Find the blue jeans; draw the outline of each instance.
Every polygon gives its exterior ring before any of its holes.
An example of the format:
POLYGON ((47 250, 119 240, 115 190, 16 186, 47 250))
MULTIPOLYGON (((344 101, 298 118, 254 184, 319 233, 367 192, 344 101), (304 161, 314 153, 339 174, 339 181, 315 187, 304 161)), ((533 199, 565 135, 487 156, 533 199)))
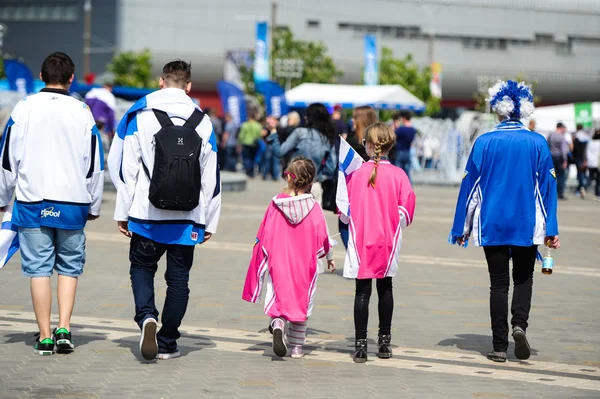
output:
POLYGON ((580 190, 583 188, 585 189, 588 185, 587 180, 587 176, 586 171, 583 167, 583 162, 579 161, 576 162, 577 172, 578 185, 577 189, 580 190))
POLYGON ((395 166, 399 167, 404 170, 408 177, 412 185, 412 181, 410 173, 411 167, 411 159, 410 150, 402 150, 396 152, 395 166))
POLYGON ((280 167, 281 167, 279 158, 275 156, 274 150, 272 145, 269 145, 263 155, 263 177, 265 181, 270 174, 273 180, 278 180, 280 176, 280 167))
POLYGON ((557 183, 557 193, 559 198, 564 198, 564 194, 566 183, 566 171, 563 167, 563 161, 562 157, 553 157, 553 164, 555 171, 557 183))
POLYGON ((47 227, 39 227, 37 228, 19 228, 18 234, 22 263, 22 274, 27 277, 50 277, 55 269, 59 275, 77 278, 82 274, 85 261, 86 239, 83 229, 77 230, 66 230, 47 227))
POLYGON ((194 246, 174 245, 161 244, 134 233, 130 243, 130 260, 131 264, 130 273, 136 312, 134 319, 141 329, 144 321, 149 318, 158 319, 159 313, 155 306, 154 277, 158 267, 158 262, 165 252, 167 253, 167 266, 164 276, 167 283, 167 290, 161 322, 162 326, 157 335, 159 353, 172 353, 177 351, 177 339, 181 337, 178 329, 186 312, 190 291, 188 286, 190 270, 193 264, 194 246))
POLYGON ((224 170, 232 172, 236 172, 237 163, 238 157, 237 150, 235 146, 231 147, 226 147, 225 152, 225 165, 224 170))

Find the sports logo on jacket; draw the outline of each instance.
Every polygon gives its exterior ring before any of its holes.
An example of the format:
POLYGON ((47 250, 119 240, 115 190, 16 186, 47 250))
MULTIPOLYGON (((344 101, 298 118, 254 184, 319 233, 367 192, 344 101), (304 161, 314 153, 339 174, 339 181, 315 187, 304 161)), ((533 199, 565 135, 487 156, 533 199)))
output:
POLYGON ((191 240, 196 241, 198 240, 198 232, 193 231, 191 234, 191 240))
POLYGON ((556 175, 554 167, 553 169, 552 169, 549 171, 552 176, 556 179, 556 175))
POLYGON ((468 175, 469 173, 466 169, 463 174, 462 180, 463 179, 465 179, 468 175))
POLYGON ((54 207, 50 207, 41 210, 41 218, 49 217, 53 217, 56 218, 60 217, 60 211, 54 211, 54 207))
POLYGON ((258 246, 258 244, 260 241, 257 237, 255 240, 254 248, 257 244, 258 246))

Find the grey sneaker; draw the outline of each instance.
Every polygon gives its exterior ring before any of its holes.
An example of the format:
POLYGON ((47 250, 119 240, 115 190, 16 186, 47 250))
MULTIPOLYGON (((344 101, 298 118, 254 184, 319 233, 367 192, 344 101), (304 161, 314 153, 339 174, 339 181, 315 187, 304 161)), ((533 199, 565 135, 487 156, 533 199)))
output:
POLYGON ((512 335, 515 342, 515 350, 514 352, 516 357, 521 360, 525 360, 529 358, 531 354, 530 350, 530 346, 526 337, 526 334, 524 329, 516 325, 513 329, 513 333, 512 335))
POLYGON ((282 357, 286 356, 287 352, 287 346, 285 340, 285 336, 284 332, 285 326, 285 321, 280 318, 275 318, 272 323, 273 329, 273 351, 278 357, 282 357))

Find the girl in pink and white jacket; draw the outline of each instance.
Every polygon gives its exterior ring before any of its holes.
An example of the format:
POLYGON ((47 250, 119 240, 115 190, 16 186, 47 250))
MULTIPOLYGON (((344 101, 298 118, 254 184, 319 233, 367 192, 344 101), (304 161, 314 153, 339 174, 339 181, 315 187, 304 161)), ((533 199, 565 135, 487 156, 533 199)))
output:
POLYGON ((371 159, 347 177, 347 185, 349 204, 350 234, 344 269, 344 277, 356 279, 356 291, 354 311, 355 331, 355 347, 354 362, 363 363, 367 361, 367 331, 369 302, 372 288, 372 279, 377 279, 379 322, 378 358, 389 358, 393 355, 390 347, 393 306, 392 276, 396 276, 403 229, 412 223, 415 206, 415 195, 405 171, 390 164, 387 156, 397 140, 394 131, 385 123, 376 123, 367 128, 363 142, 371 159))
POLYGON ((333 272, 335 267, 326 221, 322 210, 310 192, 316 173, 315 164, 307 158, 297 157, 291 161, 285 173, 288 187, 275 197, 270 204, 260 225, 246 279, 242 298, 246 301, 255 303, 260 300, 263 278, 267 273, 267 286, 265 302, 265 313, 272 318, 270 328, 273 334, 273 350, 276 355, 282 357, 287 354, 286 337, 292 347, 292 358, 300 358, 304 356, 302 348, 306 337, 307 319, 312 312, 318 272, 318 259, 326 257, 329 270, 333 272), (287 337, 284 329, 289 321, 287 337))

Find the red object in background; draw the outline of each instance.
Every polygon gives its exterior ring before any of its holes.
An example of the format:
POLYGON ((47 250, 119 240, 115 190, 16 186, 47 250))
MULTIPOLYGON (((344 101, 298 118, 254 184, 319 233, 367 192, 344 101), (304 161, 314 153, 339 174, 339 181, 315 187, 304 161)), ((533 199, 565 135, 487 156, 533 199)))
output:
POLYGON ((443 98, 441 103, 441 107, 444 108, 463 108, 472 109, 475 107, 476 103, 474 99, 447 99, 443 98))
POLYGON ((198 99, 200 103, 200 107, 204 110, 210 108, 214 110, 219 117, 224 117, 223 112, 221 104, 220 98, 217 91, 212 91, 192 90, 188 95, 192 98, 198 99))
POLYGON ((96 77, 96 74, 94 73, 89 73, 84 76, 84 82, 89 85, 93 85, 95 81, 96 77))

